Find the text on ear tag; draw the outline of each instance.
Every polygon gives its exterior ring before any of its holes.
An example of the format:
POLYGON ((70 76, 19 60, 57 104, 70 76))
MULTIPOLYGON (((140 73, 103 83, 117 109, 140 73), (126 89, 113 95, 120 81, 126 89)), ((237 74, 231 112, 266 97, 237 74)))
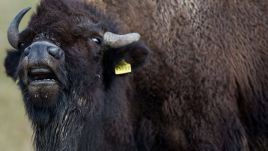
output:
POLYGON ((131 72, 131 64, 128 63, 124 60, 120 61, 115 67, 115 74, 117 75, 129 73, 131 72))

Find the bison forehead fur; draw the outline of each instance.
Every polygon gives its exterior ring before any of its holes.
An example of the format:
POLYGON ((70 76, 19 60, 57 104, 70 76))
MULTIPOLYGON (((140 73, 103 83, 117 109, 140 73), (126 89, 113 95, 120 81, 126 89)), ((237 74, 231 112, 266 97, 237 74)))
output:
POLYGON ((229 0, 225 1, 171 0, 160 1, 154 0, 90 0, 86 3, 74 0, 42 0, 36 12, 32 17, 27 29, 20 34, 20 47, 18 51, 9 51, 5 63, 7 74, 15 79, 22 78, 20 70, 26 47, 39 40, 46 40, 58 46, 64 51, 65 59, 60 70, 64 70, 63 82, 57 94, 58 98, 48 106, 41 105, 37 106, 30 101, 26 86, 21 79, 19 84, 23 92, 25 105, 30 118, 33 122, 35 134, 35 145, 37 150, 91 150, 106 151, 110 150, 123 151, 127 150, 140 151, 193 151, 268 150, 268 38, 267 11, 268 2, 247 0, 241 1, 229 0), (137 31, 142 35, 144 42, 138 41, 119 48, 113 48, 93 43, 92 38, 102 38, 106 31, 117 33, 121 33, 137 31), (114 75, 114 67, 120 60, 126 60, 134 67, 132 73, 118 76, 114 75), (149 48, 152 50, 148 58, 149 48))

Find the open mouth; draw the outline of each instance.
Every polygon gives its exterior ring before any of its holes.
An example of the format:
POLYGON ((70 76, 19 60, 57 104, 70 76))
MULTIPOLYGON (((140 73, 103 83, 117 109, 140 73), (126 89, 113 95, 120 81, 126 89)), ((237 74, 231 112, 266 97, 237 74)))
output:
MULTIPOLYGON (((54 105, 58 99, 60 87, 60 83, 58 79, 59 79, 57 73, 53 68, 46 65, 46 64, 42 65, 38 64, 39 65, 32 65, 28 66, 27 70, 27 74, 25 77, 25 82, 27 82, 27 91, 29 96, 26 97, 36 106, 41 107, 46 107, 54 105)), ((25 70, 24 73, 25 75, 25 70)))
POLYGON ((32 85, 38 85, 43 84, 47 85, 52 84, 56 84, 58 80, 56 75, 55 74, 49 67, 41 66, 37 66, 35 67, 31 67, 28 72, 28 76, 29 84, 32 85))

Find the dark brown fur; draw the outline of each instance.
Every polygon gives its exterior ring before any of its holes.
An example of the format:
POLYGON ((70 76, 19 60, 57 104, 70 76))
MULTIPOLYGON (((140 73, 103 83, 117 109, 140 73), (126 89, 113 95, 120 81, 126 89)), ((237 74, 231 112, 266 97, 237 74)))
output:
POLYGON ((101 0, 106 13, 115 13, 125 24, 125 31, 135 30, 141 33, 153 52, 149 65, 135 77, 140 96, 139 101, 144 105, 145 119, 157 124, 167 145, 175 150, 181 148, 185 150, 268 150, 268 144, 268 44, 268 16, 268 1, 236 1, 232 0, 224 1, 213 1, 207 0, 203 1, 191 0, 187 1, 177 0, 158 1, 154 0, 130 0, 126 2, 122 0, 101 0))
MULTIPOLYGON (((84 51, 85 45, 82 40, 78 41, 68 29, 75 27, 75 21, 68 18, 73 13, 77 13, 77 16, 85 15, 84 9, 67 9, 60 3, 42 5, 39 11, 41 18, 32 18, 30 25, 36 28, 37 33, 49 29, 60 36, 56 39, 62 43, 70 60, 66 65, 72 84, 71 89, 65 92, 66 102, 62 101, 64 108, 58 107, 55 117, 49 126, 36 126, 36 145, 38 150, 105 150, 176 151, 263 151, 268 149, 268 17, 268 2, 264 1, 205 0, 201 1, 193 0, 184 1, 180 0, 102 0, 102 11, 109 15, 113 14, 115 18, 120 19, 122 24, 121 28, 108 18, 96 17, 98 13, 91 7, 92 19, 105 21, 103 26, 115 32, 122 32, 136 31, 142 34, 142 38, 152 51, 145 67, 138 70, 129 75, 121 77, 115 77, 105 69, 110 69, 109 64, 104 62, 106 66, 102 67, 104 80, 95 82, 93 73, 98 71, 99 66, 92 63, 90 58, 92 54, 84 51), (56 9, 51 8, 51 14, 44 18, 43 14, 47 14, 46 9, 55 5, 56 9), (52 18, 63 21, 55 25, 52 18), (45 23, 60 28, 44 27, 45 23)), ((14 73, 10 64, 6 64, 8 74, 14 77, 14 73)), ((107 61, 119 58, 113 54, 106 53, 107 61)), ((48 4, 55 1, 47 0, 48 4)))

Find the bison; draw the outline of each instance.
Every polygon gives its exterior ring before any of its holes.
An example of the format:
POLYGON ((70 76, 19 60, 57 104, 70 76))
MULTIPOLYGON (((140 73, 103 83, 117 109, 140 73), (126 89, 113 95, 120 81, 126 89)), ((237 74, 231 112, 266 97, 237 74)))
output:
POLYGON ((25 30, 19 33, 18 28, 20 21, 30 8, 22 9, 15 17, 8 30, 8 38, 13 50, 9 50, 5 62, 6 73, 17 81, 22 93, 25 106, 28 115, 32 122, 34 133, 35 148, 39 151, 86 151, 90 150, 97 151, 229 151, 262 151, 268 149, 268 20, 268 2, 247 0, 241 1, 230 0, 226 1, 216 0, 190 1, 176 0, 159 1, 153 0, 107 0, 97 1, 101 6, 95 4, 96 0, 89 2, 73 0, 42 0, 25 30), (123 69, 120 74, 115 71, 119 69, 123 69))

